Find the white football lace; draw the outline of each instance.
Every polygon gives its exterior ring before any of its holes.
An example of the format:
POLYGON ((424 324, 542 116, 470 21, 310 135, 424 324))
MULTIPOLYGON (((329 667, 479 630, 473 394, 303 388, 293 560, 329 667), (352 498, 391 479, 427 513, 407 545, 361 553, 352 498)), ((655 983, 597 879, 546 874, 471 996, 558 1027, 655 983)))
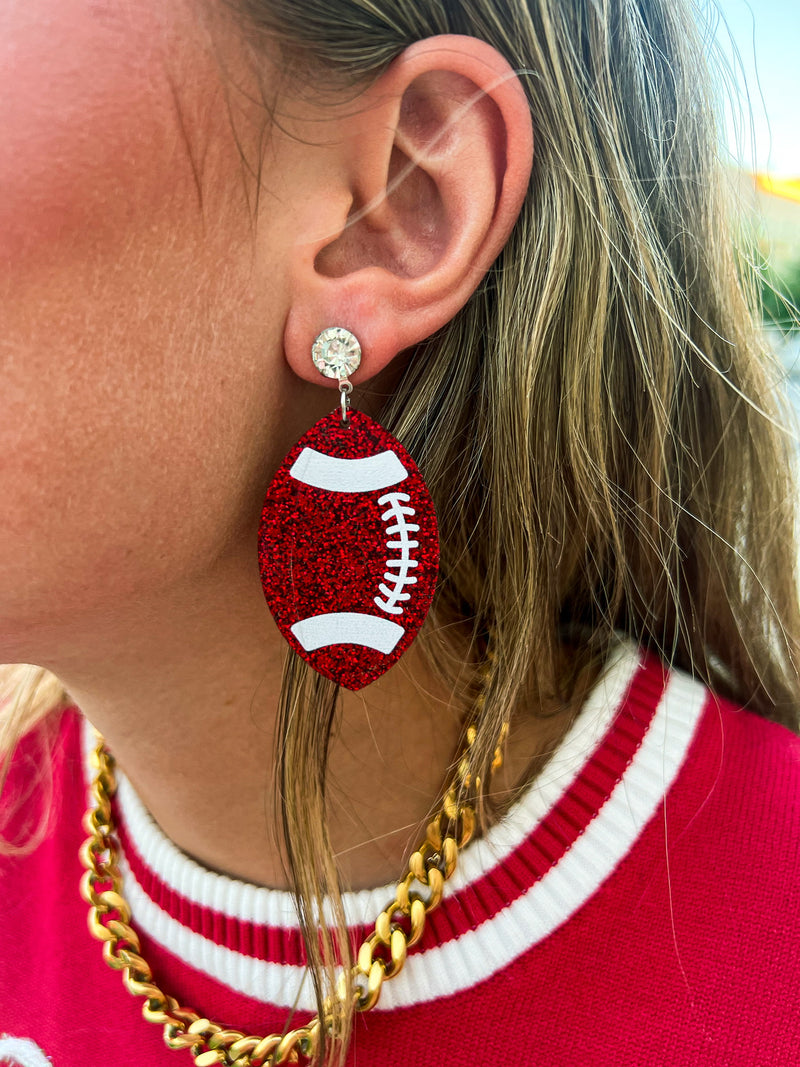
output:
POLYGON ((386 527, 387 535, 399 534, 398 540, 387 540, 387 550, 400 550, 400 558, 385 560, 386 568, 397 568, 396 572, 388 569, 383 576, 384 581, 378 586, 383 598, 376 596, 373 602, 380 608, 390 614, 398 615, 404 613, 400 602, 409 601, 411 593, 405 591, 406 586, 416 584, 417 578, 408 572, 418 566, 418 562, 410 557, 410 549, 418 547, 419 541, 409 539, 408 533, 419 532, 419 525, 408 523, 406 519, 415 515, 415 509, 407 505, 410 500, 410 495, 400 492, 384 494, 378 501, 379 505, 389 504, 388 508, 381 516, 383 522, 394 518, 394 524, 386 527), (392 583, 391 589, 386 583, 392 583))

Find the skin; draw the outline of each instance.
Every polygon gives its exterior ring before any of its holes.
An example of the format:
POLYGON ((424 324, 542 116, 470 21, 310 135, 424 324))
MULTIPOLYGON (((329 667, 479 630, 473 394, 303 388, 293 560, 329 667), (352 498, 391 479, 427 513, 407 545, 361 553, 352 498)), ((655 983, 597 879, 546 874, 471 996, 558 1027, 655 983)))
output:
MULTIPOLYGON (((0 659, 42 664, 54 671, 105 737, 159 824, 185 851, 213 868, 262 884, 286 885, 279 841, 275 841, 271 762, 274 714, 285 647, 260 592, 255 539, 263 491, 289 447, 338 399, 309 361, 311 342, 325 325, 346 324, 360 337, 365 358, 353 381, 386 392, 403 350, 443 325, 468 298, 510 231, 527 187, 532 151, 530 120, 523 92, 499 55, 469 38, 434 38, 411 47, 356 103, 283 94, 268 55, 257 76, 223 14, 180 0, 111 5, 98 0, 12 0, 0 14, 0 126, 5 130, 0 156, 0 392, 4 404, 0 430, 0 659), (258 100, 265 85, 282 118, 271 128, 258 100), (261 158, 260 189, 252 176, 261 158)), ((438 791, 458 738, 458 714, 412 648, 400 665, 360 694, 344 694, 341 730, 332 756, 333 834, 344 880, 356 888, 391 880, 438 791)), ((514 742, 509 774, 512 779, 549 738, 531 729, 514 742)), ((353 401, 369 410, 370 398, 357 390, 353 401)))

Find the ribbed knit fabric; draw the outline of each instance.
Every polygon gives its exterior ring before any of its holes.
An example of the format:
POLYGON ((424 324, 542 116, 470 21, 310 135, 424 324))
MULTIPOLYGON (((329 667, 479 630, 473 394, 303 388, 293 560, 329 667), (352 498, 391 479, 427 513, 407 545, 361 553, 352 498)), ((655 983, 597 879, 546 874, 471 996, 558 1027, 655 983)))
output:
MULTIPOLYGON (((800 1061, 800 741, 785 730, 713 698, 691 679, 621 645, 546 770, 499 826, 464 852, 446 894, 398 978, 386 984, 377 1009, 358 1019, 348 1062, 354 1067, 398 1067, 412 1063, 530 1067, 685 1067, 791 1067, 800 1061)), ((90 937, 77 887, 86 785, 84 726, 76 713, 64 719, 55 768, 59 799, 48 838, 32 855, 0 863, 0 1065, 19 1067, 190 1067, 190 1054, 166 1050, 158 1028, 141 1020, 141 1004, 102 961, 100 945, 90 937)), ((308 1015, 314 1006, 291 896, 237 882, 201 868, 165 838, 122 777, 117 800, 125 888, 148 960, 165 990, 217 1022, 259 1034, 279 1029, 308 1015)), ((345 913, 355 935, 361 934, 392 897, 393 886, 345 895, 345 913)), ((34 749, 22 744, 10 787, 24 790, 34 749)))

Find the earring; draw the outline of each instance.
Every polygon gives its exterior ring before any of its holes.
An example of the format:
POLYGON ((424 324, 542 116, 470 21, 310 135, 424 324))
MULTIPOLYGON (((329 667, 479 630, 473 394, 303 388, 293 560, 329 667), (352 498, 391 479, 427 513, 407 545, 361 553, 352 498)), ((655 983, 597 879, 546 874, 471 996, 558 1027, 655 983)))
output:
POLYGON ((337 379, 341 404, 307 431, 287 455, 266 492, 259 533, 259 562, 263 591, 277 625, 292 648, 318 672, 350 690, 357 690, 375 680, 397 661, 416 636, 428 612, 435 590, 439 553, 438 530, 432 499, 412 457, 388 431, 362 412, 350 410, 351 376, 360 364, 362 348, 353 334, 342 327, 324 329, 312 346, 312 361, 324 376, 337 379))

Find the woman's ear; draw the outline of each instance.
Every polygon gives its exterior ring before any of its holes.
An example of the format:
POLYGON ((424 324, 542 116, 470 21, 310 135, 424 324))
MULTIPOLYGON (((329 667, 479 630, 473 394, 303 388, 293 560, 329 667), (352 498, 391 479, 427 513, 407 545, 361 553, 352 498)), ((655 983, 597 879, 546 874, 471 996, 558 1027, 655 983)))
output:
POLYGON ((411 45, 364 94, 333 116, 334 138, 325 145, 310 221, 290 253, 290 307, 284 337, 286 356, 296 375, 321 384, 308 355, 315 336, 327 326, 344 326, 359 337, 364 357, 353 381, 365 381, 383 369, 396 354, 437 331, 465 304, 502 248, 516 220, 528 188, 534 142, 528 101, 517 77, 500 53, 478 39, 461 36, 438 36, 411 45))

